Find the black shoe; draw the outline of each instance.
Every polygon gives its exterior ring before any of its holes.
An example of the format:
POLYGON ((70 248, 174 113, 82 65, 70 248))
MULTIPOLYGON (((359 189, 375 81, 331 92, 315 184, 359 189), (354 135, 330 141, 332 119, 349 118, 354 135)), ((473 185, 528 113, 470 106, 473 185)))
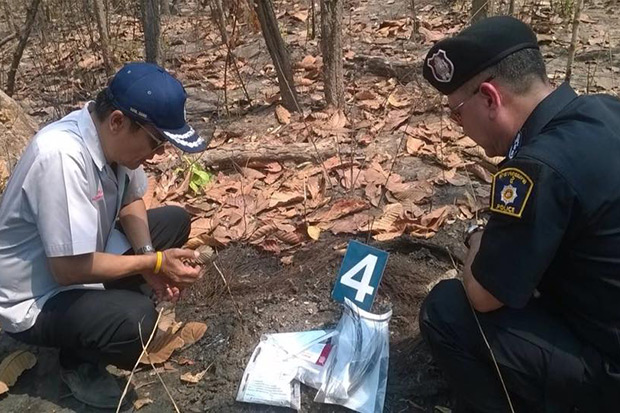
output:
MULTIPOLYGON (((74 398, 89 406, 105 409, 117 408, 122 392, 114 377, 103 366, 87 363, 83 363, 74 368, 66 368, 61 365, 60 370, 60 374, 61 378, 71 391, 74 398)), ((126 398, 123 403, 126 403, 126 398)))

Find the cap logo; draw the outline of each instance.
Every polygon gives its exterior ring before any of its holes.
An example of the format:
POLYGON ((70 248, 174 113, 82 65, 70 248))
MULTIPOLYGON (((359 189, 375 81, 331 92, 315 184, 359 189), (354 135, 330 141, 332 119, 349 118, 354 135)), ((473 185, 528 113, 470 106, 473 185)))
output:
POLYGON ((434 77, 437 81, 443 83, 447 83, 451 81, 453 77, 454 71, 454 65, 451 60, 447 56, 444 50, 439 49, 436 53, 431 56, 427 61, 427 65, 431 70, 434 77))

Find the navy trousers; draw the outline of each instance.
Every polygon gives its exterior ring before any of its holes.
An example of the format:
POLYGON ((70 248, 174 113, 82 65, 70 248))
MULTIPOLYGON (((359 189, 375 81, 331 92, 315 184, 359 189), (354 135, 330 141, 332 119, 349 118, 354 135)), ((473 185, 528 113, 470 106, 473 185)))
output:
MULTIPOLYGON (((591 346, 572 332, 559 315, 553 315, 540 299, 532 299, 524 309, 503 308, 487 313, 476 313, 496 360, 512 402, 515 412, 611 412, 620 410, 620 384, 612 366, 591 346)), ((430 347, 434 360, 443 371, 456 394, 458 410, 462 412, 510 412, 508 402, 489 350, 484 342, 462 284, 459 280, 453 279, 440 282, 429 294, 422 305, 419 320, 421 334, 430 347)))

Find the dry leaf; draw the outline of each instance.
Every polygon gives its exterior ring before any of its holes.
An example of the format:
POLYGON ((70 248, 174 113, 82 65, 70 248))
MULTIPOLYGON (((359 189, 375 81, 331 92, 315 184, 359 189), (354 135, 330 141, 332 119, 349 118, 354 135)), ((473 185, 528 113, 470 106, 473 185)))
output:
POLYGON ((158 332, 148 348, 148 354, 144 354, 140 360, 140 364, 150 364, 151 362, 154 364, 163 363, 169 359, 174 351, 183 347, 184 341, 180 336, 166 332, 162 334, 158 332))
POLYGON ((184 343, 184 347, 186 347, 193 344, 202 338, 205 333, 207 329, 207 325, 203 323, 199 322, 189 322, 179 331, 179 336, 183 339, 184 343))
POLYGON ((138 410, 145 406, 150 404, 153 403, 153 400, 149 398, 141 398, 134 401, 133 405, 136 411, 137 410, 138 410))
POLYGON ((388 103, 393 107, 398 109, 406 107, 411 105, 412 103, 409 99, 405 98, 403 99, 399 99, 399 97, 394 93, 392 93, 388 98, 388 103))
POLYGON ((292 17, 292 18, 301 22, 306 22, 306 21, 308 18, 308 10, 302 10, 289 15, 292 17))
POLYGON ((203 370, 203 371, 196 374, 192 374, 188 372, 184 374, 180 377, 181 381, 188 383, 196 384, 197 383, 203 378, 207 371, 207 369, 203 370))
POLYGON ((272 194, 269 201, 269 209, 278 206, 282 206, 291 204, 299 202, 304 199, 303 195, 297 194, 299 193, 283 192, 277 191, 272 194))
POLYGON ((493 178, 492 177, 491 173, 478 164, 471 164, 473 165, 468 165, 466 169, 478 178, 482 180, 482 181, 490 184, 491 183, 493 178))
POLYGON ((307 231, 309 236, 315 241, 319 239, 321 231, 321 229, 315 226, 308 226, 307 231))
POLYGON ((317 58, 311 55, 307 55, 301 60, 303 61, 298 62, 296 66, 300 68, 305 69, 307 70, 316 68, 316 64, 317 58))
MULTIPOLYGON (((154 199, 155 192, 156 186, 156 178, 153 176, 149 176, 148 178, 146 191, 143 197, 143 200, 145 204, 146 209, 157 206, 156 203, 156 199, 154 199)), ((0 183, 3 179, 2 174, 2 166, 0 163, 0 183)))
POLYGON ((275 114, 277 119, 280 123, 285 125, 289 124, 291 119, 291 115, 289 111, 287 109, 280 105, 278 105, 275 110, 275 114))
POLYGON ((291 265, 293 262, 293 257, 292 255, 290 256, 283 257, 279 260, 285 265, 291 265))
POLYGON ((408 154, 414 155, 418 154, 421 148, 424 147, 425 143, 422 139, 420 139, 413 137, 408 137, 407 141, 406 148, 408 154))
POLYGON ((328 210, 318 211, 310 215, 307 219, 311 222, 329 222, 353 213, 361 211, 369 208, 369 204, 365 201, 358 199, 343 199, 334 203, 328 210))
POLYGON ((8 386, 4 383, 0 381, 0 395, 5 393, 9 391, 9 390, 8 386))
POLYGON ((5 391, 3 386, 2 389, 4 393, 9 387, 14 385, 18 378, 24 371, 32 368, 37 362, 35 355, 28 351, 22 350, 18 350, 5 357, 0 364, 0 382, 6 385, 7 389, 5 391))

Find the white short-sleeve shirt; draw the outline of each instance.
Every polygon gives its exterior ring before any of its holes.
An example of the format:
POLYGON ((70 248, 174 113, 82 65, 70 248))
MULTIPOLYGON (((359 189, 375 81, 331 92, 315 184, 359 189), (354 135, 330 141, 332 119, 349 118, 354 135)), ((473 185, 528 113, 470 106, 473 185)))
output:
POLYGON ((30 142, 12 174, 0 202, 0 324, 7 332, 21 332, 31 327, 44 304, 49 298, 61 291, 78 288, 104 289, 102 284, 82 284, 63 287, 54 281, 48 262, 48 257, 72 256, 106 250, 120 207, 142 197, 148 184, 142 167, 133 170, 120 166, 115 170, 106 162, 95 126, 88 109, 90 102, 81 110, 75 111, 41 130, 30 142))

